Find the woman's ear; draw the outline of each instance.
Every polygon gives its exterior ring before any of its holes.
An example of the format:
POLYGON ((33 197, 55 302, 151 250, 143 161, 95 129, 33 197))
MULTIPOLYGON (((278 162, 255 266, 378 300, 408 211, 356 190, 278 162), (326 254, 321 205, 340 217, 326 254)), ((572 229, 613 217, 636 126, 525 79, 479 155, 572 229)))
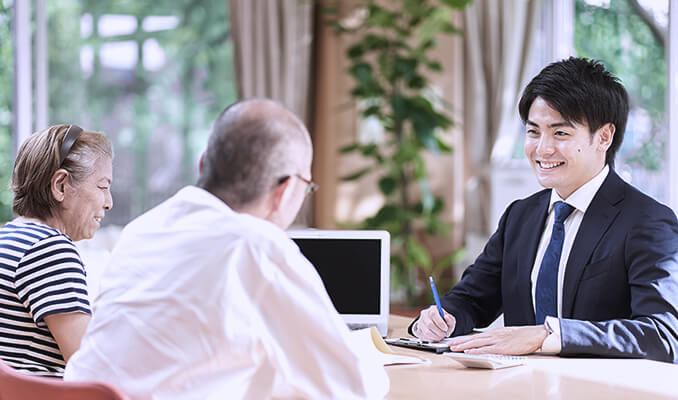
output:
POLYGON ((198 170, 199 174, 202 173, 203 168, 204 164, 205 152, 203 152, 200 157, 199 160, 198 166, 198 170))
POLYGON ((54 174, 51 180, 51 190, 52 194, 56 201, 61 202, 64 200, 65 196, 66 185, 69 178, 69 173, 64 169, 59 168, 54 174))

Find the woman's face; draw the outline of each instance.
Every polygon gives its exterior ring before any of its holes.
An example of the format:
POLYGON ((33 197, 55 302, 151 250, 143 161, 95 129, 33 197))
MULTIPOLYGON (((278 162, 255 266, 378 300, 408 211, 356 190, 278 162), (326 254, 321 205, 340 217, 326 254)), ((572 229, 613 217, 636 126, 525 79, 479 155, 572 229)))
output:
POLYGON ((112 161, 110 157, 102 156, 94 163, 94 172, 80 182, 75 182, 69 179, 69 183, 65 185, 64 194, 64 199, 60 206, 59 219, 67 235, 74 241, 92 238, 95 232, 100 226, 100 222, 104 217, 105 211, 110 210, 112 206, 112 198, 110 190, 112 182, 112 161))

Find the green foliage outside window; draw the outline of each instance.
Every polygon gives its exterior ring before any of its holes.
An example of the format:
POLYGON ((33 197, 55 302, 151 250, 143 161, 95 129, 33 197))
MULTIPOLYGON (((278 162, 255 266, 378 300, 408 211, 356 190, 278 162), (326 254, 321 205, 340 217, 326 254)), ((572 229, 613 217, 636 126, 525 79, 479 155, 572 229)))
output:
POLYGON ((606 7, 592 5, 583 0, 576 0, 575 37, 574 42, 577 55, 601 60, 611 72, 620 78, 628 91, 632 107, 641 108, 648 113, 650 124, 650 136, 631 154, 621 161, 652 171, 660 171, 663 158, 663 143, 659 133, 665 125, 665 105, 667 81, 667 68, 664 39, 665 34, 649 12, 636 0, 611 0, 606 7))
POLYGON ((92 0, 47 1, 49 44, 49 103, 50 123, 75 122, 88 129, 102 131, 112 139, 115 153, 113 195, 115 205, 103 222, 121 225, 170 196, 180 187, 195 182, 197 158, 204 147, 211 123, 222 109, 236 100, 236 92, 232 61, 227 2, 223 0, 102 1, 92 0), (116 68, 104 65, 101 58, 102 47, 132 42, 137 48, 137 62, 133 68, 116 68), (136 19, 136 28, 132 32, 110 36, 102 34, 99 25, 104 17, 112 15, 136 19), (165 52, 165 63, 160 69, 150 69, 144 66, 145 62, 155 62, 142 49, 153 42, 165 52), (173 28, 153 31, 143 28, 145 20, 149 17, 176 17, 177 23, 173 28), (91 54, 90 70, 86 72, 81 60, 83 49, 91 54), (87 33, 83 33, 82 16, 89 18, 91 26, 87 33))
POLYGON ((13 63, 11 32, 11 16, 10 11, 4 3, 0 1, 0 225, 12 218, 11 205, 12 196, 9 187, 13 162, 13 141, 11 135, 11 114, 13 63))
MULTIPOLYGON (((227 8, 225 0, 167 0, 145 1, 123 0, 60 0, 46 2, 48 31, 49 107, 49 124, 69 122, 77 123, 87 129, 105 132, 113 142, 115 154, 113 194, 115 207, 107 215, 104 223, 126 224, 131 219, 166 198, 182 185, 194 183, 198 155, 204 147, 211 122, 222 109, 236 100, 227 8), (101 61, 100 50, 103 46, 122 42, 136 43, 138 50, 136 67, 131 69, 106 67, 101 61), (104 15, 122 15, 136 19, 136 29, 129 33, 111 36, 100 35, 99 20, 104 15), (156 71, 145 68, 143 46, 149 40, 154 41, 165 52, 166 64, 156 71), (178 22, 173 28, 157 31, 142 29, 144 19, 149 16, 176 17, 178 22), (163 141, 181 149, 171 156, 164 154, 163 141), (82 57, 88 55, 87 50, 92 58, 90 71, 85 71, 82 57), (89 33, 83 33, 83 15, 91 19, 89 33)), ((12 84, 12 45, 10 23, 11 11, 0 1, 0 88, 0 160, 0 221, 11 218, 11 195, 7 188, 13 160, 13 146, 10 132, 12 84)))

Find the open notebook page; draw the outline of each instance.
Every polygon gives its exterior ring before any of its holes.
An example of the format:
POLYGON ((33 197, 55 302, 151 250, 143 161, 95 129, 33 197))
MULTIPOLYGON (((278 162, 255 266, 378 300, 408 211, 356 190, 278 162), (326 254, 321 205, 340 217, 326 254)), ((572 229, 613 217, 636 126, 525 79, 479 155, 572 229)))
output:
POLYGON ((395 353, 384 341, 375 327, 357 330, 351 332, 352 340, 352 344, 356 350, 361 354, 369 354, 378 359, 384 365, 409 364, 424 364, 431 361, 412 356, 395 353))

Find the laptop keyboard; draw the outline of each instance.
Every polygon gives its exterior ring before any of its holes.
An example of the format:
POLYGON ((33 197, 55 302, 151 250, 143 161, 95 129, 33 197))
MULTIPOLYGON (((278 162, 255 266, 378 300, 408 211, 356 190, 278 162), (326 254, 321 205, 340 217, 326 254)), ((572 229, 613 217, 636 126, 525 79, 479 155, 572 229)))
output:
POLYGON ((347 326, 352 330, 356 330, 368 328, 372 326, 376 326, 374 324, 360 323, 348 323, 347 326))

